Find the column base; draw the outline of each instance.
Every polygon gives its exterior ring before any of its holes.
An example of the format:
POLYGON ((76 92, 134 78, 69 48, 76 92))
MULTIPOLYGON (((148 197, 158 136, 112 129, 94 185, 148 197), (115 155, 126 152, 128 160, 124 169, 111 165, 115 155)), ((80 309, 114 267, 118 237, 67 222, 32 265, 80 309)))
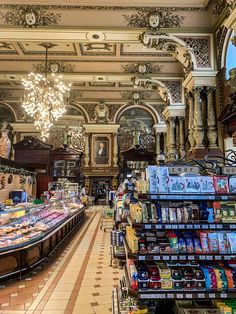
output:
POLYGON ((204 149, 197 148, 190 152, 188 152, 187 156, 190 158, 195 159, 202 160, 204 159, 206 155, 211 154, 220 156, 224 156, 223 152, 218 148, 202 148, 204 149))

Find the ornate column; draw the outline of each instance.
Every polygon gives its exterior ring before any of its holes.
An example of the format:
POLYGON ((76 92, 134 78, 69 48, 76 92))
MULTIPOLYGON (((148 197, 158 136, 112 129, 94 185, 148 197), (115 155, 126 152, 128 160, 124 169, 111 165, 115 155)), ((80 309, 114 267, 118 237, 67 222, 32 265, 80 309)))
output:
POLYGON ((204 149, 203 141, 204 137, 203 123, 202 110, 202 104, 201 95, 202 87, 198 86, 196 87, 195 87, 193 91, 194 95, 194 138, 196 142, 195 145, 195 149, 204 149))
POLYGON ((85 157, 84 159, 85 163, 85 167, 89 167, 90 158, 89 143, 89 134, 87 133, 85 133, 85 157))
POLYGON ((193 150, 195 146, 194 129, 194 101, 193 97, 191 93, 190 92, 187 96, 189 108, 189 121, 188 125, 189 133, 188 137, 190 145, 190 149, 189 150, 190 152, 193 151, 193 150))
POLYGON ((158 155, 159 155, 161 151, 160 146, 160 137, 161 133, 157 132, 156 132, 155 136, 156 146, 155 150, 156 154, 156 160, 158 163, 158 155))
POLYGON ((114 167, 118 167, 118 148, 117 137, 117 133, 114 133, 113 138, 114 142, 113 155, 113 161, 114 167))
POLYGON ((179 150, 180 158, 184 157, 186 151, 185 147, 185 143, 184 128, 184 117, 179 117, 179 150))
POLYGON ((216 119, 216 115, 213 100, 213 95, 215 88, 210 86, 208 86, 206 92, 207 90, 207 124, 208 122, 207 129, 207 135, 209 142, 209 148, 218 148, 217 143, 217 138, 216 119))
POLYGON ((176 146, 175 129, 175 123, 176 117, 169 117, 169 146, 168 153, 171 154, 176 154, 176 146))

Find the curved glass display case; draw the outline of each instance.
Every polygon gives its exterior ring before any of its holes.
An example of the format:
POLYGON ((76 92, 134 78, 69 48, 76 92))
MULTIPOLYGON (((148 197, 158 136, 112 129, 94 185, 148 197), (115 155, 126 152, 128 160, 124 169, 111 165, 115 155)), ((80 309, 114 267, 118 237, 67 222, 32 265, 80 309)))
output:
POLYGON ((84 206, 77 197, 67 199, 50 201, 49 204, 20 206, 16 207, 7 207, 3 210, 0 211, 0 280, 2 275, 5 275, 17 270, 26 269, 30 265, 37 263, 44 258, 45 259, 52 251, 75 227, 83 222, 85 217, 84 206), (10 256, 15 259, 11 271, 3 265, 7 263, 6 257, 10 256), (22 258, 15 256, 24 253, 24 258, 22 258), (21 265, 23 259, 25 265, 21 265))

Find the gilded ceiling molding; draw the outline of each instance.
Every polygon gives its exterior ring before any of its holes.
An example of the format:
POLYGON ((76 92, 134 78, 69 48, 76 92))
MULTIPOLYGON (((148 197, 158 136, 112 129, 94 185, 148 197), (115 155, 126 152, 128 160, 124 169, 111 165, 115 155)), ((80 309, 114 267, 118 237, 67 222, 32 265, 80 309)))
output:
POLYGON ((216 38, 217 54, 217 63, 218 69, 221 69, 222 67, 222 56, 224 48, 226 37, 228 32, 228 28, 223 25, 218 29, 218 30, 216 34, 216 38))
POLYGON ((55 13, 50 10, 48 6, 34 5, 12 5, 6 6, 5 4, 4 8, 10 8, 6 13, 1 13, 0 18, 4 20, 4 23, 19 26, 31 28, 58 25, 61 18, 61 14, 55 13))
MULTIPOLYGON (((52 73, 71 73, 75 71, 76 66, 74 65, 72 65, 68 62, 57 60, 50 60, 49 62, 48 60, 47 72, 52 73)), ((34 64, 33 66, 36 72, 45 72, 45 63, 37 63, 39 64, 34 64)))
POLYGON ((134 13, 127 15, 123 15, 128 27, 139 28, 159 29, 162 28, 176 28, 181 27, 185 18, 182 16, 175 13, 171 10, 167 8, 161 8, 163 9, 158 8, 154 9, 155 8, 140 8, 134 13))
POLYGON ((236 3, 235 0, 213 0, 215 1, 211 1, 210 5, 212 8, 212 13, 217 16, 220 16, 226 9, 226 16, 228 17, 231 13, 236 7, 236 3))
MULTIPOLYGON (((66 10, 75 10, 75 9, 79 10, 104 11, 132 11, 137 10, 137 6, 95 6, 87 5, 83 6, 79 5, 73 5, 69 6, 65 5, 48 5, 47 8, 49 10, 61 10, 59 9, 66 10)), ((209 6, 208 4, 207 6, 203 7, 175 7, 167 8, 171 11, 189 11, 199 11, 199 12, 203 11, 203 12, 208 10, 209 6)), ((0 5, 1 8, 9 8, 11 9, 16 7, 18 5, 5 4, 1 4, 3 5, 0 5)), ((149 9, 155 10, 157 6, 153 7, 148 7, 142 6, 143 11, 144 10, 151 10, 149 9)), ((159 7, 158 9, 162 10, 166 10, 166 7, 159 7)))
POLYGON ((139 72, 141 67, 145 68, 145 72, 149 74, 157 74, 162 72, 163 70, 163 65, 160 65, 156 63, 152 62, 140 62, 138 63, 131 63, 121 66, 121 68, 124 72, 129 73, 137 73, 139 72))
POLYGON ((22 104, 14 103, 9 104, 5 102, 0 100, 0 105, 2 105, 9 109, 10 109, 13 114, 15 118, 16 123, 18 121, 26 120, 25 119, 25 114, 21 105, 22 104))
POLYGON ((0 49, 5 49, 8 50, 6 49, 12 50, 11 43, 7 42, 0 42, 0 49))
POLYGON ((151 91, 126 91, 128 92, 123 92, 119 94, 122 96, 122 99, 129 100, 135 100, 135 99, 139 100, 143 100, 147 99, 146 100, 150 99, 150 98, 153 94, 155 92, 151 91))

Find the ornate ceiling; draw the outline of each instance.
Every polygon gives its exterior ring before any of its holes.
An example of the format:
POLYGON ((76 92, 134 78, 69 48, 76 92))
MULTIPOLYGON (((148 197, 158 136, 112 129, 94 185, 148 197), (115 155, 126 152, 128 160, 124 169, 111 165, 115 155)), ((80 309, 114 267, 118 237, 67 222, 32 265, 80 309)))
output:
POLYGON ((182 82, 186 76, 184 55, 183 44, 190 49, 196 63, 196 69, 211 71, 215 70, 215 61, 213 39, 213 31, 218 19, 218 15, 215 4, 221 1, 193 0, 178 0, 164 1, 142 0, 99 1, 91 0, 87 1, 43 0, 37 1, 37 6, 34 5, 35 1, 27 1, 3 0, 4 4, 0 4, 0 89, 2 101, 19 109, 23 93, 21 78, 25 77, 29 71, 44 71, 44 49, 38 43, 45 42, 52 42, 56 46, 49 51, 50 71, 56 66, 62 74, 65 80, 73 83, 73 89, 71 95, 72 106, 81 105, 85 110, 101 101, 116 108, 129 104, 134 92, 142 92, 141 103, 163 109, 164 100, 157 90, 145 95, 142 85, 135 89, 132 79, 138 72, 139 65, 146 64, 149 77, 159 81, 172 89, 172 97, 175 103, 183 103, 182 90, 182 82), (158 13, 160 20, 161 33, 168 33, 182 45, 177 54, 160 46, 156 47, 146 46, 141 42, 140 35, 148 29, 148 20, 152 12, 158 13))

